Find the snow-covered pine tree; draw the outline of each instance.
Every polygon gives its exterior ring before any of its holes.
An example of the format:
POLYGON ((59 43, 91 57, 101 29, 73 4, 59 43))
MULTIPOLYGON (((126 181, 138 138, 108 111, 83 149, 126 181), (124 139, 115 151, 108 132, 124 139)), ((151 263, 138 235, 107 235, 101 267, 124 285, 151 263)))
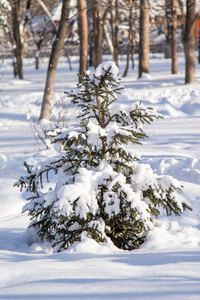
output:
POLYGON ((49 131, 49 136, 53 137, 53 142, 60 145, 60 157, 47 162, 39 163, 33 168, 25 163, 28 173, 27 177, 21 177, 17 185, 25 188, 32 194, 24 208, 24 211, 28 210, 31 220, 30 226, 35 227, 40 238, 51 241, 55 251, 66 249, 76 241, 80 241, 83 233, 99 242, 104 242, 109 238, 119 248, 130 250, 137 248, 143 243, 148 232, 154 225, 154 217, 158 217, 160 208, 165 208, 168 215, 172 213, 179 216, 185 208, 189 208, 188 204, 184 203, 179 199, 177 190, 180 186, 179 182, 170 176, 156 176, 149 165, 139 163, 134 154, 134 144, 138 144, 146 135, 141 128, 141 123, 150 123, 156 118, 161 117, 154 109, 145 107, 141 102, 128 105, 117 104, 117 98, 121 91, 118 67, 112 62, 105 62, 98 66, 93 77, 88 70, 82 79, 82 83, 78 85, 77 90, 69 93, 72 100, 80 109, 80 124, 64 128, 49 131), (56 184, 46 192, 43 187, 43 179, 51 170, 57 174, 56 184))

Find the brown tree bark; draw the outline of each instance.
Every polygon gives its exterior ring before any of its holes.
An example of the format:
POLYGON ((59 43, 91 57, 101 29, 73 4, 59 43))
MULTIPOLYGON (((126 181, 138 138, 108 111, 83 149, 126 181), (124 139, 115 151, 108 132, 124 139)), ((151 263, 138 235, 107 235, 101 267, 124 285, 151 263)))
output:
POLYGON ((117 66, 119 65, 118 61, 119 49, 119 41, 118 37, 119 27, 118 19, 119 21, 119 5, 118 0, 115 0, 115 27, 113 40, 114 52, 114 61, 117 66))
POLYGON ((149 61, 149 49, 150 51, 149 42, 149 1, 147 0, 140 0, 140 20, 139 31, 140 35, 139 48, 139 76, 137 77, 141 78, 143 73, 148 73, 150 72, 149 61))
POLYGON ((102 63, 102 48, 103 32, 103 28, 101 24, 101 14, 99 6, 98 0, 94 0, 92 6, 92 10, 93 28, 93 39, 94 43, 93 54, 93 64, 95 68, 101 63, 102 63))
POLYGON ((171 48, 172 30, 171 23, 172 19, 171 15, 172 11, 172 1, 174 0, 165 0, 165 17, 166 21, 165 32, 166 41, 165 50, 165 58, 171 58, 172 56, 171 48))
POLYGON ((93 61, 92 63, 95 68, 101 63, 102 63, 102 52, 103 34, 103 30, 105 21, 110 8, 109 3, 108 5, 105 9, 101 6, 100 8, 100 5, 101 1, 97 0, 90 0, 89 2, 90 8, 92 15, 93 35, 92 33, 93 39, 93 49, 92 57, 93 61))
POLYGON ((64 40, 67 32, 67 28, 69 19, 70 5, 70 0, 63 0, 63 2, 61 16, 59 27, 57 32, 56 37, 53 43, 47 71, 46 81, 43 98, 42 106, 40 115, 40 119, 44 119, 49 120, 50 118, 50 101, 52 100, 54 91, 55 81, 56 71, 59 58, 61 50, 62 50, 64 44, 64 40))
POLYGON ((104 33, 106 40, 107 43, 111 54, 113 58, 114 56, 114 49, 113 44, 108 28, 107 24, 104 24, 104 28, 102 29, 104 29, 104 33))
POLYGON ((92 11, 93 13, 90 0, 86 0, 87 4, 87 8, 88 24, 88 40, 89 48, 88 46, 89 50, 88 48, 89 61, 88 62, 89 66, 93 66, 93 60, 94 62, 93 55, 94 51, 93 50, 94 46, 93 39, 93 19, 92 14, 93 16, 92 11))
POLYGON ((184 38, 185 61, 185 84, 194 83, 195 81, 195 33, 194 35, 195 27, 195 21, 196 17, 195 12, 195 0, 187 0, 186 3, 186 20, 184 38))
MULTIPOLYGON (((87 70, 88 56, 88 26, 87 13, 87 9, 85 0, 78 0, 78 7, 79 25, 79 30, 80 48, 79 67, 79 73, 80 75, 84 73, 83 72, 87 70)), ((81 76, 80 79, 81 81, 81 76)))
POLYGON ((199 27, 198 38, 198 62, 200 65, 200 29, 199 27))
POLYGON ((20 27, 20 0, 14 0, 12 8, 13 27, 13 35, 15 42, 16 46, 15 51, 15 56, 16 60, 15 60, 13 65, 14 67, 14 76, 19 76, 19 79, 23 79, 24 78, 23 71, 23 45, 21 40, 20 27))
POLYGON ((177 4, 177 0, 172 0, 171 10, 172 24, 172 34, 171 43, 172 61, 172 74, 176 74, 178 73, 177 56, 177 8, 176 10, 177 4))
POLYGON ((124 72, 123 77, 126 77, 128 72, 129 67, 129 63, 131 51, 131 46, 133 38, 132 30, 133 30, 132 26, 133 26, 132 14, 133 4, 133 0, 129 0, 129 25, 128 40, 127 49, 126 66, 124 72))

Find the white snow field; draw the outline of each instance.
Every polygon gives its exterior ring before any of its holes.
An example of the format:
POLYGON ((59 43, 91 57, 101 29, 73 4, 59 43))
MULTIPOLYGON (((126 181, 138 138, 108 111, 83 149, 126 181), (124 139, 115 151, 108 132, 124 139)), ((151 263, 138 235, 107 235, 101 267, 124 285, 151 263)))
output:
MULTIPOLYGON (((148 234, 147 240, 139 250, 129 251, 119 250, 110 243, 106 244, 98 244, 94 241, 85 237, 81 243, 74 244, 71 248, 60 253, 53 253, 49 243, 42 243, 31 234, 31 230, 26 230, 29 223, 29 216, 20 212, 26 201, 27 194, 12 186, 25 172, 23 161, 33 164, 38 160, 51 155, 51 150, 45 150, 41 143, 36 142, 33 132, 33 118, 38 119, 46 76, 47 63, 44 59, 39 71, 34 69, 34 60, 28 59, 24 61, 24 67, 25 79, 20 81, 13 78, 11 61, 5 61, 0 63, 0 299, 110 299, 160 299, 185 300, 200 299, 200 65, 196 65, 196 84, 184 85, 184 56, 181 52, 178 59, 179 71, 178 75, 171 75, 170 60, 165 60, 162 54, 151 55, 151 76, 137 80, 137 59, 135 70, 130 70, 127 78, 122 78, 122 83, 125 87, 125 92, 124 102, 129 103, 140 100, 146 105, 155 108, 158 112, 163 114, 164 118, 156 121, 143 129, 150 136, 143 141, 143 145, 134 148, 141 156, 141 162, 149 163, 157 174, 164 174, 171 175, 180 180, 184 187, 182 194, 190 203, 193 211, 186 211, 179 217, 161 215, 157 222, 157 226, 148 234)), ((77 81, 78 57, 72 58, 73 71, 69 71, 69 66, 63 57, 60 61, 57 73, 55 89, 55 98, 60 99, 64 91, 75 88, 77 81)), ((76 111, 69 106, 66 113, 70 120, 76 115, 76 111)), ((120 74, 124 71, 125 59, 121 57, 120 68, 120 74)))

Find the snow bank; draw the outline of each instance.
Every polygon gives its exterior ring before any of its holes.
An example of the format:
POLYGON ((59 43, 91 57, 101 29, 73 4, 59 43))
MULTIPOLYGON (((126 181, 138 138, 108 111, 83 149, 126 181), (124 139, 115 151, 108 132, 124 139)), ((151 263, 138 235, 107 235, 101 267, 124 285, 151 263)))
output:
MULTIPOLYGON (((152 106, 160 113, 164 114, 164 119, 155 122, 152 126, 145 128, 150 138, 143 141, 143 146, 136 146, 133 152, 139 152, 142 156, 142 162, 149 163, 156 173, 160 174, 171 175, 182 181, 184 186, 183 194, 189 201, 194 211, 185 211, 181 217, 166 219, 164 213, 155 228, 149 234, 146 242, 140 249, 129 252, 119 250, 109 244, 99 244, 83 236, 81 243, 73 245, 69 250, 58 254, 53 254, 50 245, 46 243, 40 243, 35 237, 34 232, 25 232, 29 222, 29 216, 20 213, 25 202, 24 197, 17 188, 12 188, 13 184, 23 172, 23 159, 33 164, 39 157, 43 159, 45 155, 50 156, 51 152, 44 151, 39 154, 33 133, 26 119, 30 115, 38 118, 40 109, 46 66, 42 66, 38 74, 35 70, 33 63, 25 61, 25 76, 30 83, 22 85, 10 84, 13 79, 11 62, 5 62, 1 64, 0 124, 0 259, 1 266, 0 283, 0 298, 21 299, 66 299, 66 295, 71 299, 164 299, 171 298, 175 300, 198 299, 200 294, 199 280, 200 276, 200 204, 200 179, 199 175, 200 163, 200 112, 199 108, 200 88, 200 66, 196 65, 196 84, 184 86, 184 60, 182 54, 179 58, 179 74, 174 76, 170 75, 170 61, 157 56, 151 60, 151 79, 137 80, 137 70, 130 70, 129 76, 123 79, 123 83, 126 88, 121 99, 121 104, 132 105, 132 101, 143 101, 145 105, 152 106)), ((57 75, 56 92, 61 92, 74 86, 77 80, 78 60, 74 59, 75 70, 73 74, 66 73, 67 68, 65 64, 59 66, 57 75)))

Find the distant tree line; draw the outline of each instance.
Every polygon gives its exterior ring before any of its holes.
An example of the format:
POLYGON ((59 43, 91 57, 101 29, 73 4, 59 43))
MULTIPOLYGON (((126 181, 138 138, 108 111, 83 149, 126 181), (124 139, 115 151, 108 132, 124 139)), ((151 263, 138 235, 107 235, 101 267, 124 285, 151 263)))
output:
MULTIPOLYGON (((88 65, 96 67, 101 63, 103 54, 107 53, 111 54, 115 63, 119 66, 119 53, 126 54, 126 65, 123 76, 128 74, 130 60, 134 69, 134 53, 138 52, 139 58, 138 77, 142 77, 144 73, 150 73, 149 54, 158 37, 162 37, 160 44, 164 46, 165 58, 171 58, 171 70, 173 75, 178 72, 177 59, 178 46, 181 31, 181 40, 185 53, 185 83, 193 83, 195 79, 195 47, 197 47, 197 39, 194 34, 197 17, 196 0, 123 0, 65 0, 61 1, 51 0, 0 0, 0 24, 6 38, 6 43, 12 51, 14 75, 23 80, 23 59, 27 45, 32 45, 35 51, 36 68, 39 68, 39 61, 41 50, 47 48, 50 44, 50 56, 42 108, 40 118, 49 119, 49 109, 51 98, 53 97, 55 77, 58 60, 63 48, 68 49, 72 46, 79 50, 79 72, 82 73, 87 69, 88 65), (59 12, 60 8, 60 16, 55 19, 55 11, 59 12), (152 35, 158 36, 153 40, 152 35)), ((67 49, 64 53, 69 56, 67 49)))

